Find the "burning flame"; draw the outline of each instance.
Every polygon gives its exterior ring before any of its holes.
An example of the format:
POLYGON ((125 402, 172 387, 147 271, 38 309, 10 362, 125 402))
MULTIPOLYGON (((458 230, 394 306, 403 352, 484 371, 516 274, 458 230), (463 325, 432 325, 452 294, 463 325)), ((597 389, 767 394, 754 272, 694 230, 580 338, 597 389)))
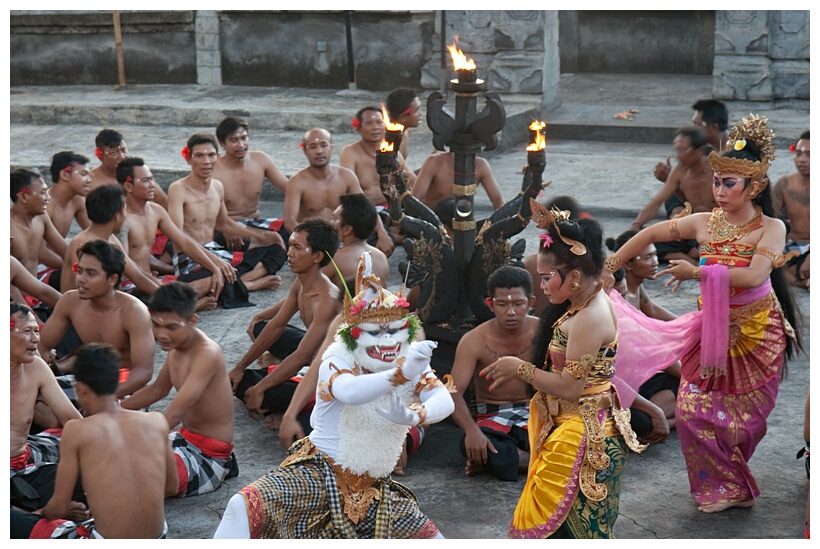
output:
POLYGON ((383 119, 385 124, 386 131, 403 132, 404 126, 401 124, 391 122, 391 121, 387 112, 384 104, 382 102, 381 106, 383 119))
POLYGON ((394 150, 394 145, 393 143, 389 143, 385 140, 382 140, 380 148, 380 152, 393 152, 394 150))
POLYGON ((546 126, 545 122, 535 121, 528 128, 536 132, 535 137, 535 142, 530 144, 526 149, 528 151, 535 151, 544 150, 546 146, 546 140, 544 135, 542 131, 546 126))
POLYGON ((455 70, 476 70, 476 63, 471 59, 467 59, 463 52, 458 48, 456 44, 451 45, 453 46, 447 46, 452 58, 453 64, 455 70))

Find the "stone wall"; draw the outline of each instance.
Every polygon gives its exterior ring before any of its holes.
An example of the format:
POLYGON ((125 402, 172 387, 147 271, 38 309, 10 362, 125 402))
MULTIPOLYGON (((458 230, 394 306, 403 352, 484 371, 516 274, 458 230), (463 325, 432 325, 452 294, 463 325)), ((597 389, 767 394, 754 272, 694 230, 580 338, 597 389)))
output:
POLYGON ((738 10, 716 12, 715 49, 715 59, 713 75, 713 96, 718 99, 764 101, 795 98, 810 99, 810 32, 808 11, 792 11, 738 10))
MULTIPOLYGON (((42 12, 25 12, 15 11, 10 13, 10 85, 118 85, 118 73, 112 13, 100 11, 42 12)), ((197 82, 193 11, 159 12, 120 12, 126 84, 191 84, 197 82)))

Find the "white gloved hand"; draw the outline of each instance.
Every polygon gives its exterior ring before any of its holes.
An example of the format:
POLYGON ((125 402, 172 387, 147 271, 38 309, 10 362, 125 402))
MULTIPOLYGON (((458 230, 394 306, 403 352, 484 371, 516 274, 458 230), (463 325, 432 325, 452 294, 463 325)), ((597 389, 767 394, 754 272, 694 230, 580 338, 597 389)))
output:
POLYGON ((413 380, 417 377, 427 368, 430 363, 433 350, 437 347, 437 343, 429 340, 424 340, 411 343, 410 347, 402 367, 402 374, 407 378, 413 380))
POLYGON ((383 417, 396 424, 412 426, 417 425, 420 420, 420 416, 405 405, 397 394, 394 392, 390 394, 390 408, 376 407, 376 411, 383 417))

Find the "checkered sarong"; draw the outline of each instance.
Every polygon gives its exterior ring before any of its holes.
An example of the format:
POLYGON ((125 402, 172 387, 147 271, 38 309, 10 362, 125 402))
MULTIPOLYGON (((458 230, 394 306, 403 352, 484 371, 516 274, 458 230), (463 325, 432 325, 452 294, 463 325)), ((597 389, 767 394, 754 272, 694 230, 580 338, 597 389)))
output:
MULTIPOLYGON (((78 524, 72 521, 65 521, 58 525, 51 534, 51 539, 105 539, 95 528, 94 518, 92 518, 78 524)), ((166 539, 168 528, 167 521, 163 525, 163 529, 161 535, 156 539, 166 539)))
POLYGON ((387 477, 376 481, 380 496, 368 509, 363 519, 355 525, 344 513, 344 505, 329 458, 321 452, 311 454, 304 452, 306 444, 312 446, 308 438, 294 442, 289 451, 291 457, 285 460, 280 468, 265 475, 240 491, 245 498, 252 538, 325 539, 423 538, 433 537, 439 530, 420 510, 413 494, 409 489, 387 477), (303 454, 294 460, 295 453, 303 454))
POLYGON ((483 426, 506 433, 514 426, 527 429, 529 414, 529 402, 518 402, 514 403, 507 403, 499 405, 479 403, 476 404, 477 418, 476 422, 479 426, 483 426))
POLYGON ((62 429, 58 429, 59 432, 50 432, 44 431, 34 435, 29 435, 27 442, 30 453, 24 468, 18 469, 10 468, 10 476, 30 474, 37 470, 40 466, 50 464, 57 464, 59 460, 59 446, 62 429))
MULTIPOLYGON (((217 489, 233 470, 235 474, 230 475, 235 477, 238 472, 233 453, 226 459, 220 459, 209 456, 188 440, 178 431, 172 431, 168 436, 178 463, 182 464, 187 472, 187 485, 182 493, 177 493, 178 498, 209 493, 217 489)), ((180 486, 184 479, 180 478, 180 486)))
POLYGON ((280 218, 268 218, 264 219, 258 218, 245 218, 247 219, 238 220, 237 222, 249 227, 265 230, 278 231, 282 228, 284 219, 280 218))
MULTIPOLYGON (((200 264, 193 260, 183 252, 179 252, 173 256, 174 275, 179 276, 183 276, 188 275, 201 268, 200 264)), ((203 246, 210 252, 218 258, 229 263, 235 267, 241 262, 244 254, 241 252, 232 252, 226 249, 214 241, 210 241, 203 246)))

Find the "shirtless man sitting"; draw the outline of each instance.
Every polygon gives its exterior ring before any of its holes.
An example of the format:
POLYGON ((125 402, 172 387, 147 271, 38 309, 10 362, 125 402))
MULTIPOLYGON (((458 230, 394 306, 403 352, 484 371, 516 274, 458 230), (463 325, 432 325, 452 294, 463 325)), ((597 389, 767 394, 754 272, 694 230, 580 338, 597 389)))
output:
MULTIPOLYGON (((128 157, 128 150, 123 136, 119 131, 112 129, 102 129, 95 138, 95 156, 101 161, 100 165, 92 169, 90 173, 92 179, 91 184, 91 191, 103 185, 117 186, 116 173, 116 168, 120 161, 128 157)), ((168 207, 168 197, 158 185, 154 201, 167 210, 168 207)))
MULTIPOLYGON (((222 120, 216 129, 216 137, 225 154, 219 157, 214 168, 213 177, 222 182, 225 192, 225 203, 229 218, 254 229, 279 231, 284 240, 288 236, 282 233, 283 220, 274 218, 266 219, 261 218, 259 207, 260 197, 264 180, 268 180, 274 188, 284 194, 287 186, 287 179, 268 155, 260 151, 251 151, 249 145, 249 124, 244 120, 231 115, 222 120)), ((247 250, 250 243, 243 241, 241 236, 229 233, 218 233, 216 241, 230 250, 247 250)))
MULTIPOLYGON (((105 240, 91 240, 78 249, 76 288, 63 294, 43 328, 39 347, 41 356, 47 358, 72 326, 80 341, 77 347, 84 343, 98 342, 110 344, 121 354, 122 362, 117 397, 121 398, 132 393, 150 381, 153 372, 154 358, 154 340, 151 331, 150 318, 145 305, 135 297, 116 290, 125 268, 126 256, 120 248, 105 240)), ((65 373, 69 373, 73 365, 70 361, 61 360, 58 367, 65 373)))
MULTIPOLYGON (((453 194, 454 170, 454 152, 435 152, 426 158, 419 171, 418 177, 412 190, 414 196, 434 211, 445 226, 451 229, 455 206, 455 198, 453 194)), ((489 163, 483 158, 476 156, 475 161, 475 183, 483 187, 492 205, 493 211, 499 208, 505 203, 501 191, 495 179, 489 163)))
POLYGON ((799 287, 809 289, 810 269, 810 130, 805 130, 793 147, 794 161, 797 172, 781 177, 777 182, 772 193, 773 203, 777 216, 786 221, 789 228, 786 246, 784 253, 795 250, 801 254, 789 262, 786 271, 791 283, 799 287))
MULTIPOLYGON (((224 259, 234 264, 242 281, 249 291, 279 288, 281 278, 275 274, 286 261, 285 246, 281 236, 273 231, 255 232, 231 219, 226 211, 224 186, 212 176, 217 157, 217 140, 211 134, 195 133, 189 139, 182 153, 191 169, 191 174, 172 183, 168 191, 170 216, 172 221, 196 242, 215 252, 224 252, 224 259), (222 250, 214 241, 214 230, 226 231, 239 235, 251 242, 249 249, 240 256, 234 256, 234 252, 222 250)), ((178 245, 174 242, 174 263, 176 276, 183 276, 202 267, 182 252, 178 245)))
POLYGON ((532 344, 538 332, 539 318, 526 314, 535 301, 530 274, 524 269, 505 265, 493 272, 488 279, 488 307, 493 311, 495 318, 481 324, 465 334, 457 345, 452 374, 457 389, 453 419, 464 432, 461 444, 461 453, 467 460, 465 472, 469 477, 485 470, 500 480, 516 481, 520 471, 526 471, 529 458, 529 445, 527 431, 530 393, 528 384, 518 380, 511 386, 498 387, 493 393, 489 392, 490 382, 478 373, 501 356, 514 356, 529 362, 533 351, 532 344), (474 388, 477 416, 475 420, 465 398, 465 391, 472 382, 474 388))
POLYGON ((85 202, 85 197, 91 189, 91 178, 88 166, 89 158, 71 151, 63 151, 55 154, 52 158, 50 171, 53 184, 50 190, 50 201, 47 206, 47 211, 52 222, 64 239, 68 234, 74 221, 83 229, 87 228, 90 223, 86 213, 85 202))
POLYGON ((307 219, 317 217, 330 221, 333 219, 333 212, 339 205, 338 196, 348 193, 362 193, 357 177, 351 170, 330 163, 333 149, 331 133, 318 127, 305 132, 301 146, 309 165, 292 176, 288 182, 285 194, 284 213, 284 227, 290 234, 298 224, 307 219))
MULTIPOLYGON (((152 245, 157 230, 168 236, 186 254, 212 274, 208 277, 189 281, 182 277, 181 281, 188 282, 199 291, 198 310, 215 308, 221 291, 226 281, 231 284, 237 280, 234 268, 228 263, 220 260, 212 255, 175 225, 166 211, 152 201, 156 186, 152 173, 140 157, 128 157, 117 166, 117 178, 125 194, 125 221, 123 225, 124 243, 130 260, 147 275, 152 276, 150 260, 152 245)), ((167 274, 162 280, 174 278, 167 274)))
POLYGON ((60 459, 53 496, 39 513, 44 519, 30 518, 32 537, 42 538, 89 539, 110 539, 165 538, 167 530, 164 508, 164 496, 175 494, 178 484, 176 465, 168 438, 169 425, 162 414, 129 411, 120 407, 115 396, 118 384, 119 355, 110 345, 93 343, 79 348, 74 373, 76 394, 86 416, 67 423, 63 433, 60 459), (70 506, 72 489, 81 476, 83 489, 93 516, 84 522, 55 520, 65 515, 70 506))
MULTIPOLYGON (((380 106, 366 106, 358 111, 354 119, 354 129, 361 136, 360 140, 344 147, 340 154, 340 165, 351 170, 356 174, 363 193, 377 208, 379 212, 384 211, 384 219, 380 216, 377 222, 376 230, 369 240, 370 245, 374 245, 388 256, 392 254, 394 246, 393 239, 385 227, 384 221, 389 219, 386 210, 386 200, 382 192, 380 184, 380 178, 375 165, 375 156, 378 151, 385 136, 385 123, 380 106)), ((398 152, 397 157, 399 163, 408 175, 408 188, 412 188, 416 178, 414 173, 406 166, 403 156, 398 152)))
POLYGON ((10 213, 11 254, 19 260, 28 271, 59 291, 59 280, 60 274, 56 271, 61 267, 68 245, 47 214, 47 208, 50 198, 47 185, 39 173, 23 168, 17 168, 11 171, 10 184, 10 194, 12 202, 10 213), (39 269, 40 260, 46 265, 39 269))
POLYGON ((340 204, 334 211, 334 217, 332 224, 338 233, 340 241, 340 247, 333 257, 333 263, 327 265, 321 270, 340 290, 344 291, 343 281, 349 279, 355 279, 359 259, 365 251, 371 254, 373 274, 379 277, 383 285, 387 286, 390 270, 387 257, 379 250, 366 242, 367 237, 372 233, 375 227, 377 216, 375 208, 363 194, 343 194, 339 198, 340 204))
POLYGON ((144 408, 166 397, 172 388, 177 392, 163 413, 171 429, 180 424, 182 428, 169 434, 175 456, 180 483, 170 494, 180 497, 205 494, 217 490, 224 480, 238 475, 238 467, 233 451, 234 421, 233 399, 221 347, 197 327, 198 317, 196 310, 197 291, 189 285, 181 282, 172 282, 158 289, 148 302, 154 334, 162 350, 168 353, 161 370, 153 382, 123 401, 123 408, 134 410, 144 408))
MULTIPOLYGON (((675 194, 682 202, 688 202, 692 207, 692 212, 711 212, 716 206, 712 192, 713 171, 707 157, 709 150, 705 135, 702 129, 692 126, 678 129, 673 144, 678 163, 672 170, 662 187, 641 210, 632 224, 631 229, 639 230, 657 214, 659 208, 675 194)), ((667 262, 672 259, 686 260, 694 266, 698 264, 699 252, 697 242, 687 240, 656 243, 659 259, 667 262)), ((677 213, 669 210, 666 217, 672 217, 677 213)))
MULTIPOLYGON (((61 271, 61 279, 60 286, 63 293, 76 287, 76 273, 73 266, 78 260, 78 251, 86 243, 95 240, 104 240, 122 249, 122 245, 117 238, 125 220, 125 205, 121 188, 105 185, 90 192, 86 199, 86 207, 91 222, 90 226, 70 240, 61 271)), ((125 262, 124 274, 128 281, 124 285, 123 291, 137 295, 151 295, 159 286, 159 281, 141 269, 126 255, 125 262)))
POLYGON ((291 235, 288 253, 288 265, 297 276, 286 297, 253 317, 247 331, 254 343, 229 373, 232 387, 237 397, 245 402, 250 417, 256 419, 260 413, 270 417, 266 422, 270 428, 277 428, 279 419, 287 408, 297 384, 293 378, 312 361, 327 332, 331 322, 340 309, 337 297, 338 289, 322 272, 322 268, 328 264, 338 248, 338 235, 329 222, 319 218, 311 218, 297 225, 291 235), (280 363, 273 368, 247 368, 266 351, 280 363), (307 331, 288 324, 298 312, 307 331))
MULTIPOLYGON (((37 320, 30 308, 23 304, 12 301, 10 305, 11 326, 9 343, 10 353, 10 450, 11 506, 31 511, 41 508, 51 496, 60 450, 60 429, 51 430, 30 436, 37 401, 44 403, 56 416, 58 426, 62 426, 74 419, 78 419, 82 416, 55 382, 53 374, 38 354, 38 347, 40 332, 37 320), (25 489, 27 484, 37 497, 31 498, 25 489)), ((62 513, 77 518, 84 516, 86 507, 78 502, 62 513)))

